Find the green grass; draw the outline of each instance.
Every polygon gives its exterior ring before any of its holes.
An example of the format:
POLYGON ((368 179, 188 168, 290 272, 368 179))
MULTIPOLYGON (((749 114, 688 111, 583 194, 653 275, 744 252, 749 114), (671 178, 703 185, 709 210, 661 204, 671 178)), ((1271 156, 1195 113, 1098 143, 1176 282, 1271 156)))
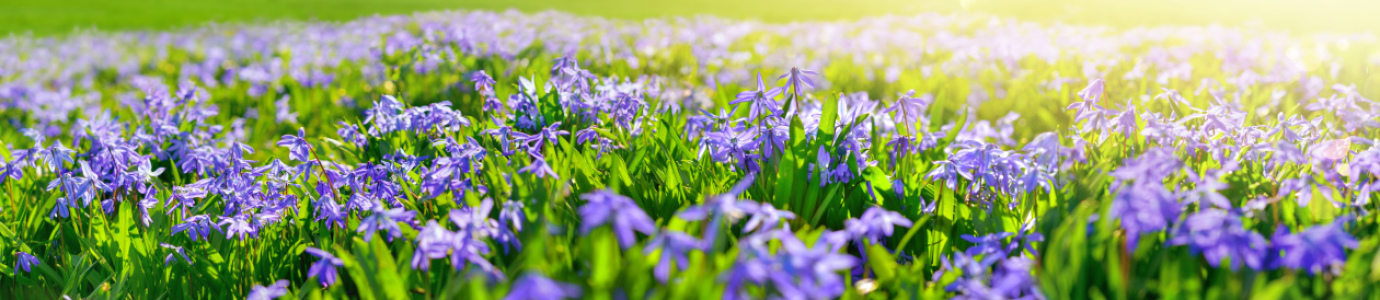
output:
POLYGON ((1294 1, 1276 0, 1221 0, 1208 2, 1192 0, 1151 1, 1147 0, 1114 1, 1096 0, 958 0, 943 1, 923 0, 767 0, 747 1, 725 0, 651 1, 635 0, 518 0, 496 1, 474 0, 246 0, 200 1, 138 0, 68 0, 62 1, 0 0, 0 34, 20 34, 51 35, 69 33, 76 29, 123 30, 168 29, 213 22, 259 22, 275 20, 314 20, 339 21, 374 15, 403 14, 419 11, 455 9, 517 10, 526 11, 558 10, 582 14, 618 18, 641 18, 671 16, 708 15, 755 19, 774 22, 845 19, 888 14, 912 14, 922 12, 978 12, 1038 21, 1106 25, 1121 27, 1161 25, 1203 25, 1208 24, 1261 26, 1304 33, 1327 31, 1371 31, 1380 25, 1370 14, 1380 10, 1380 2, 1348 0, 1294 1))

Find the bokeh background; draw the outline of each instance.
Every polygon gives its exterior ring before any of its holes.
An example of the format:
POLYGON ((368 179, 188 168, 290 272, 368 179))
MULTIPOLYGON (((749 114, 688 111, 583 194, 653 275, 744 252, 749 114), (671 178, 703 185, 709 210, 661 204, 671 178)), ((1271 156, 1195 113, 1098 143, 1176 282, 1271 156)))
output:
POLYGON ((1380 26, 1380 1, 1336 0, 1291 1, 1287 0, 1011 0, 753 0, 690 0, 668 1, 624 0, 339 0, 229 0, 207 1, 158 0, 0 0, 0 34, 60 35, 79 30, 158 30, 215 22, 256 22, 280 20, 346 20, 378 14, 396 14, 432 10, 471 9, 536 11, 553 10, 615 18, 640 18, 670 16, 714 15, 774 22, 845 19, 876 15, 928 12, 954 13, 959 12, 992 14, 1030 21, 1112 26, 1118 28, 1163 25, 1196 25, 1255 26, 1294 33, 1345 32, 1372 31, 1380 26))

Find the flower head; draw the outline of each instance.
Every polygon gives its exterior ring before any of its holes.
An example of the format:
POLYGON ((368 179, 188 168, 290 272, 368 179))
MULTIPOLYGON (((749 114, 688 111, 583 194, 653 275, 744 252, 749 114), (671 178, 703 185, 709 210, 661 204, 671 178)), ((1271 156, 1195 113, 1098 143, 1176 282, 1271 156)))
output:
POLYGON ((527 273, 522 277, 515 281, 509 293, 504 299, 507 300, 555 300, 577 298, 581 297, 581 290, 578 286, 553 280, 537 273, 527 273))
POLYGON ((288 280, 278 280, 273 284, 266 287, 261 285, 254 285, 250 292, 246 297, 246 300, 267 300, 279 298, 287 294, 287 288, 290 284, 288 280))
POLYGON ((316 277, 322 286, 329 286, 336 282, 337 278, 337 274, 336 267, 342 267, 344 262, 343 260, 334 256, 329 253, 317 248, 309 247, 304 250, 319 259, 317 262, 313 263, 308 271, 308 277, 316 277))
POLYGON ((587 234, 596 228, 605 224, 611 224, 620 246, 625 249, 631 247, 636 240, 635 232, 641 232, 645 234, 653 234, 656 230, 655 224, 637 204, 630 198, 615 193, 609 190, 599 190, 579 196, 587 202, 578 209, 582 220, 581 232, 587 234))
POLYGON ((26 272, 31 272, 31 266, 41 264, 43 263, 36 257, 25 252, 16 252, 16 264, 14 268, 14 273, 18 274, 19 269, 22 268, 26 272))
POLYGON ((1296 234, 1291 234, 1287 228, 1282 225, 1271 238, 1272 242, 1269 254, 1281 253, 1271 257, 1272 265, 1305 270, 1312 274, 1323 272, 1336 271, 1347 258, 1345 249, 1359 247, 1358 241, 1343 229, 1342 225, 1348 221, 1350 217, 1342 217, 1330 224, 1314 226, 1296 234))

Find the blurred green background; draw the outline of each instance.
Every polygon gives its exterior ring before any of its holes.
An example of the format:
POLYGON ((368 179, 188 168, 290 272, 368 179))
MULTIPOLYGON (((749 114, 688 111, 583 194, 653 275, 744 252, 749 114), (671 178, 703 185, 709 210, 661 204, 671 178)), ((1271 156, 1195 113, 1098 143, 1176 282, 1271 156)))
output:
POLYGON ((1259 26, 1298 33, 1371 31, 1380 27, 1380 1, 1336 0, 1289 1, 1285 0, 940 0, 695 0, 669 1, 625 0, 218 0, 0 0, 0 35, 31 33, 37 35, 51 35, 69 33, 78 28, 104 30, 167 29, 213 22, 254 22, 274 20, 346 20, 377 14, 399 14, 417 11, 451 9, 516 9, 524 11, 560 10, 581 14, 620 18, 640 18, 664 16, 709 14, 735 18, 749 18, 773 22, 849 19, 872 15, 896 14, 901 15, 922 12, 977 12, 1016 17, 1024 20, 1127 27, 1161 25, 1201 25, 1210 24, 1259 26))

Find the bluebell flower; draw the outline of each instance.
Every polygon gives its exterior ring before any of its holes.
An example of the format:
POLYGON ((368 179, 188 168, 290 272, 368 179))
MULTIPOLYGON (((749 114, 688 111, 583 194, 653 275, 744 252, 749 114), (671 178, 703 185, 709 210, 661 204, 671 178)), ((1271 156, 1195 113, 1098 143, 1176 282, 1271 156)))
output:
POLYGON ((494 236, 495 240, 504 246, 504 252, 507 253, 510 247, 521 250, 522 244, 517 234, 523 231, 523 225, 526 221, 525 215, 523 210, 525 206, 522 202, 510 200, 505 202, 503 207, 499 213, 499 217, 497 221, 498 234, 494 236))
POLYGON ((884 114, 891 113, 894 122, 905 126, 913 135, 917 136, 915 123, 920 122, 925 122, 926 118, 925 114, 928 107, 934 100, 933 96, 929 94, 924 94, 919 97, 915 97, 915 91, 911 90, 901 95, 893 105, 878 112, 884 114))
POLYGON ((160 243, 161 247, 169 249, 174 252, 168 254, 165 258, 165 266, 171 265, 171 262, 175 260, 175 255, 179 255, 186 261, 188 265, 192 265, 194 263, 187 254, 184 248, 179 246, 176 246, 164 243, 160 243))
POLYGON ((1183 224, 1177 227, 1169 241, 1172 245, 1188 245, 1191 252, 1195 254, 1202 253, 1210 265, 1218 267, 1223 259, 1230 259, 1232 270, 1243 264, 1253 269, 1260 270, 1266 257, 1267 243, 1262 235, 1244 228, 1239 217, 1220 209, 1206 209, 1189 216, 1183 224))
POLYGON ((275 110, 276 114, 275 118, 277 123, 297 123, 297 113, 293 111, 290 105, 290 95, 284 95, 274 102, 275 110))
POLYGON ((534 272, 530 272, 515 281, 507 296, 504 297, 505 300, 554 300, 578 298, 581 296, 581 290, 578 286, 556 281, 534 272))
POLYGON ((1233 171, 1237 168, 1237 160, 1233 159, 1226 162, 1224 166, 1220 169, 1209 170, 1204 176, 1200 176, 1195 172, 1187 172, 1189 177, 1189 181, 1194 183, 1194 188, 1183 193, 1184 197, 1184 204, 1205 202, 1218 208, 1229 209, 1234 208, 1229 200, 1218 191, 1230 187, 1225 183, 1221 182, 1218 178, 1227 174, 1233 171))
POLYGON ((756 210, 745 224, 743 229, 743 233, 747 233, 755 230, 760 231, 764 231, 775 230, 779 223, 789 230, 789 225, 780 222, 784 220, 796 219, 796 215, 792 212, 779 210, 775 209, 770 203, 762 203, 756 210))
POLYGON ((194 241, 205 240, 209 237, 210 231, 214 229, 219 232, 223 232, 219 225, 212 223, 210 217, 203 215, 196 215, 185 218, 183 223, 175 225, 171 228, 171 236, 185 231, 189 238, 194 241))
POLYGON ((956 188, 959 178, 967 178, 972 176, 967 171, 961 168, 951 160, 940 160, 933 163, 937 166, 926 175, 927 179, 940 182, 947 188, 951 190, 956 188))
POLYGON ((1111 129, 1121 132, 1123 136, 1128 139, 1132 138, 1139 129, 1135 107, 1128 98, 1127 103, 1120 112, 1113 114, 1112 118, 1111 129))
POLYGON ((279 298, 287 294, 287 289, 290 284, 289 280, 278 280, 273 284, 266 287, 258 284, 252 287, 250 293, 246 296, 246 300, 267 300, 279 298))
POLYGON ((519 169, 518 173, 532 174, 539 178, 544 178, 548 176, 556 179, 560 179, 558 175, 547 163, 543 156, 539 155, 535 152, 531 152, 531 157, 532 161, 529 165, 519 169))
POLYGON ((860 223, 866 227, 865 236, 875 242, 882 240, 893 235, 895 226, 908 228, 913 226, 913 222, 897 212, 887 210, 879 206, 873 206, 864 212, 858 219, 860 223))
POLYGON ((654 269, 654 275, 659 280, 664 283, 669 280, 670 272, 673 262, 677 268, 685 268, 689 263, 686 255, 689 251, 704 248, 704 243, 686 234, 679 232, 664 231, 652 239, 646 246, 643 253, 652 253, 653 250, 660 249, 661 253, 659 254, 658 263, 654 269))
POLYGON ((734 100, 729 103, 731 105, 742 103, 749 103, 749 120, 757 120, 759 116, 774 115, 779 114, 781 104, 776 102, 775 97, 782 92, 781 88, 767 88, 759 72, 757 90, 751 91, 745 91, 738 94, 734 100))
POLYGON ((452 238, 453 233, 441 226, 434 220, 430 220, 416 236, 417 244, 411 262, 413 268, 424 271, 429 270, 430 262, 433 259, 444 258, 448 256, 453 243, 452 238))
POLYGON ((356 232, 364 233, 364 239, 366 242, 370 241, 376 231, 387 231, 385 238, 389 241, 402 236, 401 227, 397 224, 400 222, 412 223, 416 212, 407 210, 400 208, 387 209, 382 205, 375 204, 370 215, 361 220, 356 232))
POLYGON ((42 264, 42 262, 36 257, 25 252, 16 252, 16 263, 13 272, 17 275, 20 268, 22 268, 26 273, 32 271, 31 268, 32 266, 42 264))
POLYGON ((289 157, 290 159, 302 162, 306 162, 310 161, 310 146, 304 138, 304 128, 299 128, 296 135, 283 135, 276 145, 288 148, 289 150, 289 157))
POLYGON ((656 227, 654 223, 646 214, 632 199, 615 193, 606 189, 592 192, 579 196, 587 202, 578 209, 582 220, 581 232, 586 235, 595 228, 610 223, 621 247, 626 249, 632 246, 636 241, 635 231, 650 235, 656 232, 656 227))
POLYGON ((1161 87, 1162 93, 1158 94, 1154 97, 1154 100, 1166 100, 1166 102, 1170 104, 1171 107, 1176 107, 1178 103, 1191 108, 1191 103, 1187 99, 1180 95, 1178 91, 1171 89, 1161 87))
POLYGON ((318 278, 319 282, 322 286, 329 286, 335 283, 337 279, 336 267, 343 267, 343 260, 327 252, 317 248, 309 247, 304 250, 310 254, 317 257, 319 260, 311 265, 307 273, 308 277, 314 277, 318 278))
POLYGON ((473 73, 470 77, 470 81, 474 83, 474 90, 481 92, 493 92, 492 86, 497 83, 493 78, 488 75, 484 70, 478 70, 473 73))
POLYGON ((1271 239, 1270 258, 1270 267, 1285 267, 1293 269, 1305 270, 1312 274, 1324 272, 1337 273, 1347 258, 1345 249, 1359 247, 1358 241, 1343 229, 1342 225, 1350 221, 1350 217, 1342 217, 1329 224, 1313 226, 1297 234, 1291 234, 1286 226, 1280 225, 1271 239))
POLYGON ((1121 219, 1120 225, 1127 233, 1127 242, 1133 249, 1141 234, 1162 230, 1178 219, 1182 208, 1178 200, 1178 196, 1166 189, 1163 183, 1164 178, 1179 170, 1182 164, 1170 148, 1152 148, 1136 158, 1128 160, 1110 174, 1118 179, 1112 183, 1110 188, 1114 194, 1111 206, 1111 216, 1121 219))
POLYGON ((345 221, 348 217, 347 212, 329 195, 325 195, 316 202, 316 217, 315 221, 323 221, 326 226, 327 230, 332 230, 337 227, 344 228, 346 223, 345 221))
POLYGON ((707 242, 706 249, 710 247, 717 240, 719 231, 725 219, 730 226, 750 214, 755 214, 761 205, 751 201, 740 201, 738 195, 742 194, 751 186, 755 179, 756 173, 749 173, 728 190, 721 194, 710 196, 702 204, 691 206, 677 212, 677 216, 688 221, 699 221, 709 219, 710 224, 704 233, 703 240, 707 242))
POLYGON ((790 87, 792 92, 798 97, 803 93, 803 88, 815 89, 815 81, 810 77, 819 75, 816 71, 807 69, 803 70, 798 68, 793 67, 792 69, 778 77, 776 80, 787 79, 786 86, 790 87))
POLYGON ((226 239, 231 239, 237 237, 242 241, 247 238, 252 237, 256 238, 259 231, 257 224, 256 219, 252 213, 242 212, 231 217, 221 216, 217 226, 225 226, 226 239))
MULTIPOLYGON (((780 241, 781 249, 775 256, 761 256, 757 258, 766 260, 770 270, 779 270, 767 273, 767 278, 771 285, 782 297, 789 298, 818 297, 830 298, 840 296, 844 290, 843 278, 839 273, 844 270, 848 270, 858 263, 857 259, 851 255, 834 252, 828 245, 818 244, 814 247, 808 247, 788 231, 775 231, 768 233, 758 233, 758 236, 770 236, 780 241)), ((756 243, 750 239, 747 243, 756 243)), ((764 254, 759 250, 757 255, 764 254)), ((765 242, 763 239, 756 242, 765 242)))
POLYGON ((969 256, 974 257, 989 254, 995 254, 1001 257, 1006 257, 1009 253, 1006 252, 1006 245, 1003 243, 1006 238, 1011 237, 1014 233, 1006 232, 1000 232, 979 237, 965 234, 960 237, 974 245, 966 249, 964 253, 969 256))
POLYGON ((817 152, 817 161, 811 165, 807 174, 807 179, 816 177, 818 178, 820 187, 823 187, 830 183, 831 175, 832 172, 830 166, 832 162, 831 155, 825 145, 821 144, 817 152))

